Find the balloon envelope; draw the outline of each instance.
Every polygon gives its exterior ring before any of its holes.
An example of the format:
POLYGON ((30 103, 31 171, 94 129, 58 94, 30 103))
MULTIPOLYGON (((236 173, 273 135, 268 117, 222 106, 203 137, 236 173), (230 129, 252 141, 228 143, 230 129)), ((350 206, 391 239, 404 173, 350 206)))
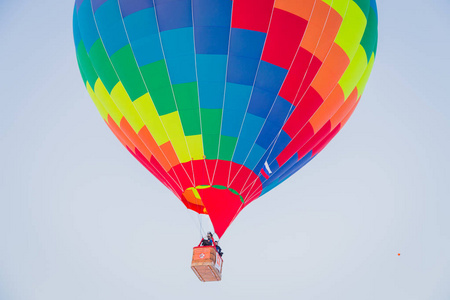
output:
POLYGON ((187 208, 210 217, 217 234, 221 236, 240 211, 251 202, 280 184, 314 158, 344 126, 360 99, 374 62, 377 42, 377 11, 374 0, 111 0, 76 0, 73 22, 77 58, 82 78, 89 93, 105 122, 130 153, 181 200, 187 208))

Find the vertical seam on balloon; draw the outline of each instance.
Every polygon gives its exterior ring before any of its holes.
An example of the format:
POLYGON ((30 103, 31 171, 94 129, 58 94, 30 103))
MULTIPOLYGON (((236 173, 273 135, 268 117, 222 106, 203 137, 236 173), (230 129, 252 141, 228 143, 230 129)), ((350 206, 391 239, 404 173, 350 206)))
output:
MULTIPOLYGON (((232 1, 231 6, 230 25, 228 41, 227 59, 226 66, 224 81, 223 101, 222 102, 221 124, 220 129, 219 135, 219 139, 217 155, 215 166, 211 180, 211 184, 213 182, 215 175, 220 155, 220 148, 222 136, 223 120, 225 105, 227 86, 227 78, 229 61, 231 41, 232 24, 233 20, 233 10, 235 1, 232 1)), ((231 165, 231 160, 230 163, 231 165)))
MULTIPOLYGON (((92 1, 90 1, 91 11, 92 11, 92 15, 96 28, 99 38, 106 53, 106 49, 105 47, 100 33, 98 27, 97 22, 95 18, 95 14, 93 10, 92 3, 92 1)), ((114 67, 108 54, 107 53, 108 58, 115 73, 120 81, 120 77, 119 77, 117 72, 114 67)), ((152 156, 156 158, 153 154, 152 152, 145 144, 139 136, 140 135, 137 135, 139 139, 143 142, 144 145, 150 153, 152 153, 152 156)), ((158 173, 163 177, 164 177, 153 164, 150 160, 149 162, 158 173)), ((175 184, 178 184, 170 174, 166 172, 175 184)), ((92 66, 94 70, 97 74, 97 76, 101 81, 100 77, 95 69, 95 68, 91 61, 92 66)), ((114 101, 113 101, 116 106, 116 108, 120 111, 119 107, 117 107, 117 106, 114 101)), ((180 181, 179 184, 179 188, 182 189, 180 181)), ((125 136, 129 137, 128 136, 125 132, 123 132, 125 136)), ((121 113, 124 118, 124 115, 121 111, 121 113)), ((89 58, 89 54, 86 50, 88 56, 89 58)), ((137 149, 136 145, 134 145, 136 149, 137 149)), ((130 142, 132 142, 131 140, 130 138, 130 142)), ((176 193, 175 194, 178 196, 176 193)))
MULTIPOLYGON (((231 185, 238 175, 242 169, 249 156, 255 145, 257 140, 261 133, 263 129, 264 125, 265 125, 274 106, 275 106, 276 100, 285 81, 294 63, 295 59, 296 59, 300 49, 307 30, 310 23, 309 21, 311 18, 313 14, 314 10, 316 6, 317 0, 315 0, 314 3, 313 7, 310 14, 306 27, 301 40, 298 45, 296 52, 293 58, 281 85, 276 95, 276 97, 270 109, 266 118, 265 118, 263 123, 255 139, 255 141, 248 152, 248 153, 241 166, 230 183, 230 185, 231 185)), ((250 174, 245 182, 243 186, 243 188, 251 175, 251 172, 250 174)), ((258 164, 261 160, 261 158, 258 162, 258 164)), ((272 143, 268 145, 272 145, 272 143)), ((266 150, 264 154, 267 152, 266 150)), ((306 76, 305 74, 304 77, 306 76)))
MULTIPOLYGON (((231 157, 231 162, 233 162, 234 155, 237 148, 240 136, 245 120, 246 119, 249 106, 252 96, 256 79, 258 75, 259 68, 261 63, 262 57, 267 40, 268 35, 269 33, 275 7, 275 4, 276 0, 273 0, 273 5, 269 22, 267 29, 263 47, 261 53, 260 57, 253 82, 252 87, 244 117, 242 121, 236 142, 236 144, 231 157)), ((227 187, 231 186, 230 185, 230 183, 231 171, 232 163, 230 163, 229 172, 228 171, 227 187)))

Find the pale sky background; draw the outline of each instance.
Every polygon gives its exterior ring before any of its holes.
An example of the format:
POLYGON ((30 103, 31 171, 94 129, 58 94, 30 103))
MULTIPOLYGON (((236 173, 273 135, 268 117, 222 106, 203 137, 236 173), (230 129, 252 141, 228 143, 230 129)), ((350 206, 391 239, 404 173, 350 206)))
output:
POLYGON ((450 0, 379 0, 379 47, 376 63, 361 103, 343 131, 319 156, 289 180, 245 209, 223 237, 224 259, 223 281, 219 283, 201 283, 190 269, 192 249, 199 241, 198 229, 181 203, 124 149, 105 125, 84 88, 77 68, 72 37, 72 17, 73 1, 0 1, 0 94, 2 115, 0 124, 0 300, 50 300, 197 299, 201 298, 230 299, 379 300, 450 299, 450 159, 450 95, 450 32, 450 0))

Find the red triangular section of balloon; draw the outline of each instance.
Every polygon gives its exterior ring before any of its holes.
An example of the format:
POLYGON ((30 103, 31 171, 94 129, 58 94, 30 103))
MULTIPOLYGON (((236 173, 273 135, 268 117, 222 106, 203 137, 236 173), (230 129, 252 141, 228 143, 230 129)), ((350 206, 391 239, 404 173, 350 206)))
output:
POLYGON ((224 233, 231 223, 242 205, 242 203, 239 196, 233 193, 227 189, 220 189, 212 187, 204 189, 197 189, 200 195, 203 203, 209 215, 215 230, 215 233, 221 238, 224 233))

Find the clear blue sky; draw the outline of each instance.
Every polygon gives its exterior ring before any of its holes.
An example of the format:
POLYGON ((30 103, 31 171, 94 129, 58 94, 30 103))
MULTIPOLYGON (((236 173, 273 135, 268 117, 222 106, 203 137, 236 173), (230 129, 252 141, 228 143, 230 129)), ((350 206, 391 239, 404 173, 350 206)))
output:
POLYGON ((143 299, 198 299, 201 295, 218 299, 359 299, 423 299, 450 300, 450 177, 450 98, 448 90, 450 83, 450 24, 448 0, 379 0, 379 48, 376 64, 361 103, 343 131, 316 159, 274 191, 253 203, 237 218, 222 240, 225 255, 223 282, 201 284, 190 269, 191 247, 198 243, 198 230, 180 202, 129 155, 104 124, 83 86, 76 66, 71 25, 73 2, 52 0, 24 1, 0 1, 0 72, 2 111, 0 128, 0 300, 143 299))

